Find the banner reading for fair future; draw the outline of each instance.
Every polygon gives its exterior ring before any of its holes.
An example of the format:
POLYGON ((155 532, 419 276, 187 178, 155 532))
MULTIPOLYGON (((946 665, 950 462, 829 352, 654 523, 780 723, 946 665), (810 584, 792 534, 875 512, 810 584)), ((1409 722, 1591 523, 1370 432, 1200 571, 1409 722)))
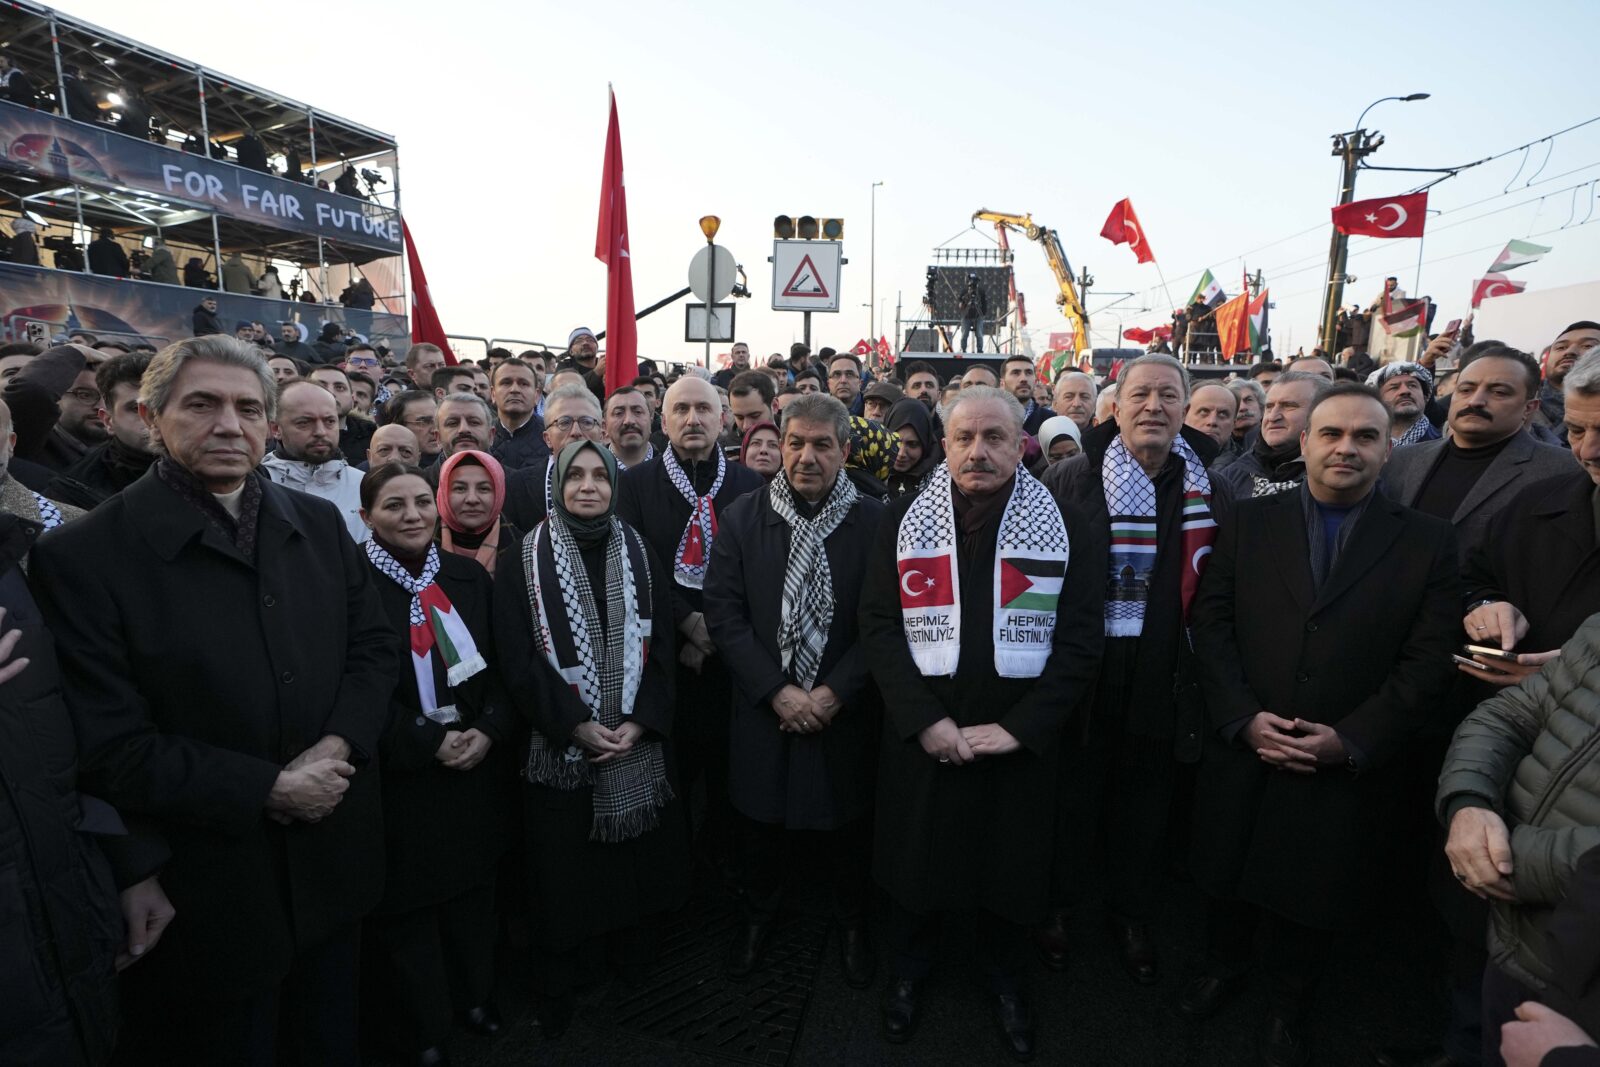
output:
POLYGON ((0 100, 0 168, 34 174, 46 179, 98 188, 123 187, 248 222, 393 254, 401 251, 401 225, 395 211, 370 202, 125 135, 107 127, 75 121, 0 100))

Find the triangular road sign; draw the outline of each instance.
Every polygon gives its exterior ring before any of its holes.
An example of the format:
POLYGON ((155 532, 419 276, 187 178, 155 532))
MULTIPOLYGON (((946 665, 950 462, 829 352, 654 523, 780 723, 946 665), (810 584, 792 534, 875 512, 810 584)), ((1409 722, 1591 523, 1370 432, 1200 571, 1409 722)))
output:
POLYGON ((811 297, 826 300, 830 297, 826 287, 814 265, 808 253, 803 258, 790 280, 782 291, 782 297, 811 297))

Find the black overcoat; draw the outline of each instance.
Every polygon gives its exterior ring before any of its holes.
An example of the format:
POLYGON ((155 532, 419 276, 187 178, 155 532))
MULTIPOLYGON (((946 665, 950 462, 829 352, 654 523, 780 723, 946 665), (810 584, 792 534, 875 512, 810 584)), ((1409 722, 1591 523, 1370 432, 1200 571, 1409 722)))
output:
POLYGON ((387 880, 380 912, 402 912, 447 901, 469 890, 492 883, 500 854, 505 849, 509 813, 516 799, 512 788, 517 734, 515 716, 506 703, 493 645, 491 606, 492 578, 474 559, 441 551, 437 582, 461 618, 489 666, 451 690, 441 662, 433 656, 435 694, 458 709, 462 720, 447 727, 423 716, 410 654, 410 593, 376 570, 373 576, 393 632, 400 663, 399 678, 391 694, 388 725, 380 744, 387 880), (435 757, 447 731, 476 728, 492 740, 489 753, 473 770, 446 769, 435 757))
MULTIPOLYGON (((677 799, 661 809, 658 827, 621 843, 591 841, 593 787, 561 790, 523 780, 524 848, 536 940, 546 948, 561 950, 610 931, 638 925, 646 916, 678 909, 688 894, 690 869, 686 824, 677 799)), ((509 702, 530 728, 541 733, 558 750, 567 746, 574 728, 591 718, 591 712, 535 645, 529 588, 520 552, 501 559, 496 568, 493 611, 496 651, 509 702)), ((656 742, 671 737, 676 659, 675 629, 670 612, 671 596, 659 562, 646 545, 651 575, 653 633, 632 715, 656 742)), ((669 745, 667 756, 669 778, 676 788, 669 745)), ((519 770, 526 767, 526 750, 518 759, 519 770)))
POLYGON ((730 727, 730 790, 733 807, 749 818, 794 829, 831 830, 864 816, 870 809, 881 705, 859 641, 858 612, 863 581, 874 538, 886 507, 878 501, 861 495, 824 545, 832 579, 834 615, 814 684, 831 688, 840 699, 841 709, 828 727, 814 734, 783 733, 768 700, 790 681, 783 670, 777 638, 782 616, 782 596, 791 541, 790 526, 772 507, 765 488, 736 500, 721 519, 704 590, 705 619, 733 679, 733 703, 730 727))
POLYGON ((382 820, 376 755, 399 665, 394 640, 364 555, 349 537, 338 510, 326 501, 258 479, 262 491, 254 566, 153 470, 83 519, 48 532, 33 549, 30 565, 42 609, 58 644, 67 698, 79 739, 83 785, 129 814, 150 819, 173 853, 160 877, 178 913, 147 969, 160 962, 173 996, 203 993, 209 999, 246 998, 283 980, 297 951, 318 945, 372 909, 383 890, 382 820), (282 766, 328 733, 348 740, 358 769, 337 808, 323 821, 282 826, 266 817, 265 802, 282 766))
POLYGON ((1196 600, 1192 626, 1208 713, 1207 738, 1196 787, 1193 870, 1199 884, 1216 897, 1247 900, 1314 929, 1345 929, 1359 924, 1365 904, 1386 889, 1381 846, 1402 814, 1404 770, 1394 759, 1448 692, 1455 672, 1450 657, 1459 644, 1460 594, 1455 533, 1447 522, 1407 509, 1374 492, 1320 590, 1313 590, 1302 489, 1235 503, 1234 521, 1223 526, 1196 600), (1342 766, 1322 766, 1309 775, 1274 769, 1243 743, 1238 727, 1261 710, 1333 726, 1357 754, 1358 774, 1342 766))
POLYGON ((1001 678, 994 666, 992 590, 998 523, 974 558, 956 551, 962 600, 961 657, 954 677, 924 677, 912 659, 903 629, 895 542, 900 524, 915 495, 890 503, 869 560, 861 600, 861 641, 885 704, 875 815, 874 877, 899 904, 916 913, 981 908, 1017 923, 1037 923, 1046 911, 1063 727, 1090 693, 1102 646, 1104 578, 1094 561, 1103 564, 1105 549, 1093 527, 1084 530, 1068 515, 1069 562, 1058 605, 1052 652, 1039 678, 1001 678), (919 732, 947 716, 962 727, 997 722, 1021 742, 1020 751, 962 766, 940 763, 921 749, 919 732))

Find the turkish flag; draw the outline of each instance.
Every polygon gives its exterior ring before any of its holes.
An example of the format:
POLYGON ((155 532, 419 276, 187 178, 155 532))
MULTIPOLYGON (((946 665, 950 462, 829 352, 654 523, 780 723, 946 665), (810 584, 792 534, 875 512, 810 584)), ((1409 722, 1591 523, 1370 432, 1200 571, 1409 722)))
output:
POLYGON ((872 354, 873 350, 873 345, 868 341, 864 339, 858 339, 858 341, 852 350, 852 353, 858 356, 868 356, 872 354))
POLYGON ((881 334, 876 346, 876 353, 879 358, 886 363, 893 363, 893 354, 891 346, 884 335, 881 334))
POLYGON ((1428 195, 1425 191, 1420 193, 1352 202, 1332 209, 1332 222, 1340 233, 1388 238, 1423 237, 1426 219, 1428 195))
POLYGON ((1146 241, 1144 233, 1129 199, 1124 198, 1114 206, 1101 232, 1101 236, 1116 244, 1128 243, 1139 264, 1153 262, 1155 258, 1146 241))
POLYGON ((402 229, 411 284, 412 343, 431 343, 440 348, 448 365, 455 365, 458 361, 451 347, 434 306, 420 259, 406 222, 402 218, 402 229))
POLYGON ((605 392, 609 395, 617 389, 631 384, 637 375, 637 329, 632 281, 623 162, 617 106, 612 92, 605 152, 595 254, 596 258, 608 265, 608 294, 606 324, 605 392))
POLYGON ((903 610, 952 606, 956 602, 951 577, 951 555, 898 559, 897 563, 901 594, 900 599, 903 610))
POLYGON ((1502 273, 1491 273, 1480 279, 1475 284, 1470 307, 1478 308, 1484 299, 1522 292, 1526 287, 1526 282, 1512 280, 1502 273))

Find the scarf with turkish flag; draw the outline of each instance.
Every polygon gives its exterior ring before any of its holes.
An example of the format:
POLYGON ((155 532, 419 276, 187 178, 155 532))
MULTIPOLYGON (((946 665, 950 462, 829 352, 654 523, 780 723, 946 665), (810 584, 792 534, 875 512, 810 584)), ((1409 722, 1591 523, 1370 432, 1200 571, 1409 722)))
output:
POLYGON ((617 106, 612 91, 603 173, 595 252, 596 258, 608 265, 608 296, 606 322, 606 354, 604 384, 607 396, 617 389, 631 384, 637 374, 637 329, 631 270, 623 162, 617 106))
POLYGON ((1155 258, 1145 239, 1144 233, 1129 199, 1125 198, 1114 206, 1101 232, 1101 236, 1116 244, 1128 244, 1135 255, 1139 264, 1153 262, 1155 258))
POLYGON ((1426 219, 1428 195, 1425 191, 1413 194, 1357 201, 1332 208, 1332 219, 1335 229, 1344 234, 1390 238, 1423 237, 1426 219))
POLYGON ((408 224, 402 218, 402 227, 411 285, 412 344, 431 343, 440 349, 447 364, 456 365, 458 361, 450 345, 435 308, 415 244, 410 234, 408 224))

